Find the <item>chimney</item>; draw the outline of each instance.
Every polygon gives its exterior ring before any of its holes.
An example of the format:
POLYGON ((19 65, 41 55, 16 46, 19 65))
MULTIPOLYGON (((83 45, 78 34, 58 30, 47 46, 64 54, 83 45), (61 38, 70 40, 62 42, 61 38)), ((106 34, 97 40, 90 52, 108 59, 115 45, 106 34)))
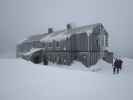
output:
POLYGON ((67 24, 66 28, 67 26, 67 30, 68 30, 72 29, 72 25, 71 24, 67 24))
POLYGON ((48 33, 53 33, 53 28, 48 28, 48 33))

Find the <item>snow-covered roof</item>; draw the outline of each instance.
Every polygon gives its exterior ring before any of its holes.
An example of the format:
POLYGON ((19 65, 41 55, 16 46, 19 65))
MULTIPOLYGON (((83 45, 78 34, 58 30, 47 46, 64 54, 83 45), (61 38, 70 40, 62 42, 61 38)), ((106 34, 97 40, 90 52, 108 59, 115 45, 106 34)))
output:
POLYGON ((48 35, 49 35, 49 33, 45 33, 43 34, 39 34, 31 36, 26 40, 26 42, 37 41, 39 41, 44 37, 48 35))
POLYGON ((37 51, 42 50, 42 48, 32 48, 30 51, 22 54, 23 55, 27 56, 33 54, 31 53, 35 53, 37 51))
POLYGON ((85 25, 80 27, 76 27, 69 30, 67 29, 62 30, 58 31, 54 31, 53 33, 45 33, 31 36, 23 41, 24 42, 26 42, 39 41, 44 42, 49 42, 54 40, 59 41, 67 38, 68 37, 69 37, 73 34, 80 34, 86 32, 88 36, 93 32, 94 28, 100 25, 103 25, 100 23, 95 23, 97 24, 85 25))
POLYGON ((40 40, 40 41, 49 42, 54 40, 59 41, 67 38, 68 37, 69 37, 74 34, 80 34, 86 32, 88 36, 93 32, 94 28, 98 26, 99 25, 101 24, 99 23, 91 25, 87 25, 80 27, 73 28, 69 30, 66 29, 66 30, 57 31, 49 34, 50 35, 47 35, 40 40))
POLYGON ((44 37, 47 35, 50 35, 48 33, 45 33, 41 34, 33 35, 18 42, 17 45, 27 42, 26 43, 28 42, 39 41, 44 37))

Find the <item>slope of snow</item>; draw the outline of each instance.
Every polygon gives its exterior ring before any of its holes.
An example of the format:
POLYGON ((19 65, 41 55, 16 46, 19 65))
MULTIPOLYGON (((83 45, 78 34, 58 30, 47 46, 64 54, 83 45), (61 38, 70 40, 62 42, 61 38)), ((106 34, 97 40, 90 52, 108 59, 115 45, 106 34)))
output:
POLYGON ((19 59, 0 59, 0 100, 132 100, 133 98, 133 85, 132 87, 133 81, 132 75, 133 70, 132 65, 133 65, 133 61, 125 58, 124 60, 124 64, 122 72, 121 71, 119 75, 112 75, 112 70, 111 65, 104 62, 102 60, 98 62, 98 64, 89 69, 84 68, 82 64, 78 62, 74 62, 71 67, 67 66, 63 66, 55 65, 51 64, 47 66, 40 65, 36 65, 26 61, 19 59), (70 69, 76 69, 77 67, 77 70, 67 70, 70 69), (95 72, 90 71, 90 70, 94 70, 95 72), (78 68, 82 68, 79 71, 78 68), (99 69, 100 67, 100 70, 96 70, 97 68, 99 69), (68 69, 65 68, 68 67, 68 69), (85 70, 87 71, 82 71, 85 70))
MULTIPOLYGON (((99 73, 108 75, 112 75, 113 71, 112 73, 113 70, 112 67, 112 64, 109 64, 105 62, 102 60, 100 60, 97 64, 90 68, 91 71, 99 73)), ((123 75, 125 76, 123 77, 127 76, 127 77, 133 74, 133 69, 132 64, 133 66, 133 60, 131 59, 123 58, 122 61, 123 59, 122 69, 119 74, 120 76, 123 75)))

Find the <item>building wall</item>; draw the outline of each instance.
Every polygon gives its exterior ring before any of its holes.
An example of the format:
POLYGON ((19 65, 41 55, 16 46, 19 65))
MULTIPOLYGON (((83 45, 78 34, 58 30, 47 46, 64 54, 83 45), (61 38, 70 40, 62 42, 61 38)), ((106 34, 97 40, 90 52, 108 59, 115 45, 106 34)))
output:
MULTIPOLYGON (((32 48, 45 48, 44 51, 43 55, 46 56, 47 56, 48 60, 49 61, 54 63, 70 65, 73 61, 74 60, 80 61, 81 62, 86 66, 88 67, 97 63, 98 60, 104 56, 104 50, 107 45, 107 37, 105 41, 105 38, 106 34, 102 33, 101 28, 93 31, 93 33, 88 36, 86 32, 79 34, 75 34, 71 35, 71 37, 65 39, 60 41, 55 41, 55 40, 51 42, 42 42, 34 41, 30 43, 23 43, 23 44, 18 46, 17 49, 18 51, 16 52, 26 52, 30 50, 32 48)), ((69 32, 68 34, 73 34, 69 32)), ((51 33, 49 34, 53 34, 55 33, 51 33)))

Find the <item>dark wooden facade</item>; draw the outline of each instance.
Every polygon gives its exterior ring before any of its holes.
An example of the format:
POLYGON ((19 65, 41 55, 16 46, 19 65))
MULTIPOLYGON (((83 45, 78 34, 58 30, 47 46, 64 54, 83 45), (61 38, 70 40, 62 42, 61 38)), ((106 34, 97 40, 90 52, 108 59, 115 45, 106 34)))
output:
MULTIPOLYGON (((28 39, 17 46, 17 55, 18 57, 22 57, 24 53, 28 52, 32 49, 30 48, 42 48, 43 52, 42 57, 45 56, 47 57, 47 60, 54 63, 63 64, 69 65, 75 60, 82 62, 84 65, 88 67, 92 65, 96 64, 99 59, 104 58, 107 54, 108 53, 104 54, 105 50, 106 52, 106 48, 108 45, 108 34, 104 28, 102 24, 98 23, 99 24, 90 25, 76 28, 68 27, 67 25, 67 29, 62 31, 59 31, 55 32, 51 29, 50 33, 45 33, 48 35, 42 36, 44 35, 38 36, 40 35, 33 37, 38 39, 28 39), (66 37, 54 38, 55 37, 62 34, 66 35, 66 37)), ((112 59, 112 57, 111 56, 108 60, 112 59)), ((32 55, 34 54, 33 52, 32 55)))

